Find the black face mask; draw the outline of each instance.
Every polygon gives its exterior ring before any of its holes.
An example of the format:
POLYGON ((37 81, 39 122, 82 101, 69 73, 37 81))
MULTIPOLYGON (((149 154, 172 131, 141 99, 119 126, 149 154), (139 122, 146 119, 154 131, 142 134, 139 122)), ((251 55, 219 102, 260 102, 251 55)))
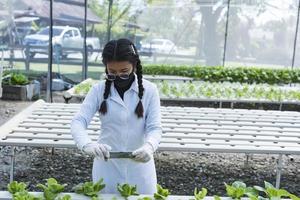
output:
POLYGON ((123 89, 127 88, 128 89, 131 85, 134 80, 135 77, 133 72, 132 71, 129 75, 129 78, 125 80, 120 78, 118 75, 114 81, 114 83, 118 88, 123 89))

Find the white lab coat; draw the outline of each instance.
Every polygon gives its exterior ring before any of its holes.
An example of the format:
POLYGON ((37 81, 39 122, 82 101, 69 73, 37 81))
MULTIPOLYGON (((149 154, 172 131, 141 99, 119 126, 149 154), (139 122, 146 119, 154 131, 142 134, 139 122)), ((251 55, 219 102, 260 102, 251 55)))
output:
MULTIPOLYGON (((157 148, 161 138, 162 130, 161 126, 160 101, 158 91, 155 85, 147 80, 143 79, 144 93, 142 100, 144 111, 144 117, 138 119, 134 111, 139 100, 138 95, 138 88, 137 77, 135 73, 135 79, 130 88, 124 94, 124 100, 122 100, 112 82, 110 94, 107 100, 107 106, 108 110, 105 115, 100 114, 101 130, 99 135, 98 142, 110 145, 113 151, 133 151, 142 146, 147 141, 157 148)), ((156 190, 157 179, 155 166, 153 156, 150 161, 146 163, 137 162, 130 159, 110 159, 107 161, 100 160, 95 157, 92 171, 93 183, 103 178, 106 186, 102 193, 118 193, 117 188, 118 183, 122 184, 127 183, 133 185, 137 185, 138 192, 141 194, 153 194, 156 190)), ((91 141, 86 132, 86 129, 94 115, 99 109, 103 99, 103 94, 105 86, 105 81, 100 81, 98 84, 94 85, 87 95, 81 106, 80 110, 74 117, 71 124, 71 133, 79 149, 91 141)))

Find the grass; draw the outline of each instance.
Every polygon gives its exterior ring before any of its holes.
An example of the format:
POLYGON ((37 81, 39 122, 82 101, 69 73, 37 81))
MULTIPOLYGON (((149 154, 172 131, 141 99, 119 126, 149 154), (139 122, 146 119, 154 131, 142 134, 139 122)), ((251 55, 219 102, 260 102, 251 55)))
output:
MULTIPOLYGON (((55 72, 59 72, 63 75, 74 81, 80 82, 81 81, 82 73, 82 66, 77 65, 71 66, 73 65, 60 65, 59 68, 56 64, 52 64, 52 71, 55 72)), ((15 62, 14 69, 15 70, 29 75, 29 77, 34 77, 38 76, 42 74, 46 74, 48 70, 48 65, 44 63, 38 64, 40 63, 31 63, 30 66, 30 71, 26 73, 25 67, 23 62, 15 62)), ((104 67, 98 66, 100 67, 93 66, 88 68, 87 78, 99 79, 101 75, 104 71, 104 67)))

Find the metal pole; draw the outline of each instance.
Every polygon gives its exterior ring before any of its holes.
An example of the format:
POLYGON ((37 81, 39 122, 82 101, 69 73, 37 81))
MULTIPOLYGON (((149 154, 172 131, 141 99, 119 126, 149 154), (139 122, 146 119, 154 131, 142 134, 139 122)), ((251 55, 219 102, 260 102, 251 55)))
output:
POLYGON ((228 0, 227 11, 226 23, 225 32, 224 46, 223 55, 223 63, 222 65, 224 68, 225 64, 226 52, 227 40, 228 32, 229 16, 230 4, 230 0, 228 0))
POLYGON ((280 186, 281 172, 281 171, 283 167, 282 154, 279 154, 276 166, 276 187, 278 190, 280 186))
POLYGON ((13 61, 15 57, 14 54, 14 44, 15 40, 14 38, 16 35, 13 36, 13 26, 15 25, 14 22, 14 14, 13 5, 14 1, 10 0, 12 1, 8 1, 8 5, 9 19, 8 27, 9 41, 9 56, 9 66, 12 70, 13 66, 13 61))
POLYGON ((10 183, 13 182, 14 174, 14 169, 15 155, 15 148, 16 147, 12 146, 11 151, 11 161, 10 176, 10 183))
POLYGON ((300 0, 299 0, 298 5, 298 9, 297 20, 295 34, 294 44, 293 51, 292 64, 292 68, 291 66, 292 70, 294 68, 295 60, 296 49, 297 43, 298 30, 299 22, 300 6, 300 0))
POLYGON ((249 159, 250 155, 251 154, 247 153, 245 154, 246 158, 244 162, 244 167, 247 168, 249 167, 249 159))
POLYGON ((87 77, 87 52, 86 39, 87 31, 86 33, 87 17, 87 0, 84 0, 84 21, 83 34, 84 38, 83 45, 84 50, 83 54, 83 58, 82 75, 82 81, 86 79, 87 77))
POLYGON ((30 49, 29 44, 26 44, 25 53, 25 64, 26 72, 29 72, 30 66, 29 68, 30 62, 30 49))
POLYGON ((52 96, 52 70, 53 52, 52 40, 53 34, 53 0, 50 0, 50 17, 49 34, 49 40, 48 61, 48 65, 47 82, 47 102, 51 102, 53 101, 52 96))
POLYGON ((107 42, 110 41, 111 33, 112 16, 112 10, 113 0, 109 0, 109 8, 108 12, 107 27, 107 42))
POLYGON ((282 111, 282 109, 283 103, 281 102, 280 101, 279 110, 282 111))

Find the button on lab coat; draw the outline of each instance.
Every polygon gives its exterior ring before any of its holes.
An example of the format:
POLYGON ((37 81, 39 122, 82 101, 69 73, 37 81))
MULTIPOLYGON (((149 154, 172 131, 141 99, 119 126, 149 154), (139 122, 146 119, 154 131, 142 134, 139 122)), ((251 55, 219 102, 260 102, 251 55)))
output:
MULTIPOLYGON (((112 82, 110 90, 110 94, 107 100, 107 113, 104 115, 100 114, 101 127, 98 139, 99 143, 107 144, 112 147, 112 151, 131 152, 142 146, 146 142, 150 142, 156 149, 161 139, 162 130, 161 126, 160 101, 158 91, 155 85, 147 80, 143 79, 144 92, 142 102, 144 109, 144 117, 139 119, 135 113, 135 109, 139 101, 137 77, 135 73, 135 79, 130 88, 124 94, 124 100, 122 100, 112 82)), ((141 194, 152 194, 156 192, 156 186, 157 182, 156 171, 153 157, 146 163, 137 162, 130 159, 110 159, 106 161, 94 158, 92 174, 93 182, 96 182, 103 177, 106 186, 102 192, 105 193, 118 193, 117 188, 118 183, 122 184, 127 183, 133 185, 137 185, 138 192, 141 194)), ((101 81, 92 87, 82 104, 79 111, 74 117, 71 123, 71 133, 75 142, 79 149, 80 149, 91 140, 85 131, 94 115, 99 109, 102 102, 105 85, 105 81, 101 81)))

